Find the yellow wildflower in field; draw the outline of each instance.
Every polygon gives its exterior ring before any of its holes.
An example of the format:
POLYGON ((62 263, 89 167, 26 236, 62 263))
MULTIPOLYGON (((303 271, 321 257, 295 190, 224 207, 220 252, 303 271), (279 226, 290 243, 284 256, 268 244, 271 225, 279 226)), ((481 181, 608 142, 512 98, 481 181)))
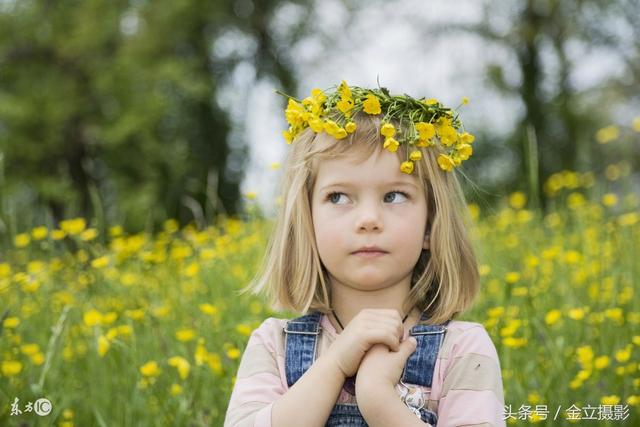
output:
POLYGON ((232 348, 227 349, 226 354, 228 358, 233 360, 237 359, 241 356, 241 352, 238 348, 234 347, 230 347, 232 348))
POLYGON ((199 266, 197 262, 191 262, 183 271, 184 275, 188 277, 194 277, 198 274, 199 270, 199 266))
POLYGON ((594 365, 596 369, 601 370, 609 366, 610 364, 610 358, 605 355, 597 357, 594 361, 594 365))
POLYGON ((500 331, 500 335, 503 337, 508 337, 513 336, 520 326, 521 326, 522 322, 520 319, 512 319, 508 321, 507 326, 503 327, 500 331))
POLYGON ((513 284, 519 281, 521 276, 520 273, 511 271, 513 272, 508 272, 505 276, 505 281, 510 284, 513 284))
POLYGON ((580 253, 576 251, 572 250, 568 250, 565 254, 564 258, 566 263, 572 265, 578 264, 582 259, 582 257, 580 253))
POLYGON ((175 384, 175 383, 171 385, 170 389, 170 393, 172 396, 176 396, 182 393, 183 392, 183 388, 179 384, 175 384))
POLYGON ((600 129, 596 132, 596 138, 597 142, 601 144, 605 144, 610 142, 618 138, 620 134, 619 128, 615 125, 611 125, 600 129))
POLYGON ((17 375, 21 372, 22 368, 22 362, 15 360, 3 360, 0 370, 1 370, 3 376, 13 376, 17 375))
POLYGON ((195 339, 196 334, 194 330, 192 329, 181 329, 177 331, 176 331, 175 335, 178 340, 182 342, 190 341, 194 339, 195 339))
POLYGON ((619 323, 623 323, 624 321, 623 311, 621 308, 617 307, 605 310, 604 314, 606 317, 619 323))
POLYGON ((89 327, 91 327, 102 324, 103 318, 102 319, 102 314, 98 311, 94 309, 93 309, 86 311, 83 315, 83 320, 85 325, 89 327))
POLYGON ((89 228, 82 232, 80 235, 81 240, 86 241, 91 241, 95 239, 98 235, 98 233, 97 229, 93 228, 89 228))
POLYGON ((91 261, 91 266, 96 269, 101 269, 107 267, 109 263, 109 257, 107 256, 101 256, 103 257, 96 258, 91 261))
POLYGON ((218 308, 215 306, 209 303, 203 303, 198 306, 201 312, 208 315, 214 315, 218 313, 218 308))
POLYGON ((573 309, 569 309, 567 315, 570 319, 575 320, 581 320, 584 318, 585 314, 585 310, 582 308, 571 308, 573 309))
POLYGON ((8 329, 15 329, 20 323, 20 319, 16 317, 7 317, 3 322, 3 328, 8 329))
POLYGON ((557 309, 554 309, 550 311, 545 315, 545 323, 550 326, 551 326, 555 324, 560 320, 561 316, 561 311, 557 309))
POLYGON ((505 346, 513 348, 517 348, 524 347, 527 343, 527 339, 522 337, 518 338, 512 337, 504 337, 502 341, 505 346))
POLYGON ((30 241, 30 238, 28 234, 24 233, 20 233, 14 237, 14 245, 18 248, 23 248, 29 245, 30 241))
POLYGON ((31 231, 31 235, 33 239, 37 241, 42 240, 48 235, 48 231, 47 227, 43 226, 37 226, 39 227, 34 227, 31 231))
POLYGON ((67 236, 67 232, 63 230, 57 229, 55 229, 51 231, 51 237, 54 241, 58 241, 63 239, 67 236))
POLYGON ((223 374, 222 363, 220 356, 216 353, 212 353, 208 355, 207 359, 207 363, 212 372, 217 375, 221 375, 223 374))
POLYGON ((606 396, 602 396, 600 403, 604 405, 615 405, 619 404, 620 400, 620 397, 616 395, 610 395, 606 396))
POLYGON ((143 319, 145 315, 145 311, 142 309, 132 309, 128 310, 125 310, 124 315, 134 320, 138 320, 138 321, 143 319))
POLYGON ((140 367, 139 369, 142 375, 146 377, 154 377, 159 376, 161 372, 156 361, 149 361, 140 367))
POLYGON ((618 198, 616 194, 612 193, 606 193, 602 198, 602 203, 604 206, 611 207, 617 205, 618 201, 618 198))
POLYGON ((628 361, 630 359, 633 347, 630 345, 628 345, 623 349, 616 351, 615 355, 615 359, 619 362, 623 363, 628 361))
POLYGON ((207 359, 209 355, 209 354, 204 345, 204 338, 199 338, 198 341, 195 352, 194 357, 196 365, 199 366, 203 364, 207 359))
POLYGON ((174 356, 170 358, 169 357, 168 362, 169 366, 175 367, 178 371, 180 378, 184 380, 188 377, 190 370, 190 363, 184 358, 180 356, 174 356))
POLYGON ((525 206, 527 201, 527 197, 524 193, 520 191, 516 191, 509 196, 509 204, 512 208, 517 209, 521 209, 525 206))
POLYGON ((77 235, 84 231, 86 227, 86 222, 84 218, 74 218, 76 219, 71 219, 60 221, 60 229, 70 235, 77 235))
POLYGON ((236 329, 237 332, 244 336, 248 336, 247 337, 251 335, 252 329, 249 325, 243 324, 238 324, 235 329, 236 329))
POLYGON ((31 343, 33 344, 24 344, 20 346, 20 351, 21 349, 22 353, 28 356, 34 355, 40 351, 39 345, 35 343, 31 343))
POLYGON ((638 346, 640 346, 640 335, 634 335, 632 339, 632 343, 638 346))
POLYGON ((104 357, 104 356, 108 351, 110 347, 110 342, 108 338, 103 335, 98 336, 98 341, 97 350, 100 357, 104 357))
POLYGON ((503 306, 497 306, 499 307, 494 307, 487 310, 487 315, 492 318, 495 318, 500 317, 504 314, 505 310, 503 306))

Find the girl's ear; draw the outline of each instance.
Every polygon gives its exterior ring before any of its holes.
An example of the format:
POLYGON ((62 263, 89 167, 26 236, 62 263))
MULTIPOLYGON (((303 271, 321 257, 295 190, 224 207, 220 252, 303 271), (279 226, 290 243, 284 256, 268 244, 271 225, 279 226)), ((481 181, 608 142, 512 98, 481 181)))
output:
POLYGON ((430 233, 428 232, 426 232, 425 237, 423 243, 423 249, 428 250, 430 249, 430 233))

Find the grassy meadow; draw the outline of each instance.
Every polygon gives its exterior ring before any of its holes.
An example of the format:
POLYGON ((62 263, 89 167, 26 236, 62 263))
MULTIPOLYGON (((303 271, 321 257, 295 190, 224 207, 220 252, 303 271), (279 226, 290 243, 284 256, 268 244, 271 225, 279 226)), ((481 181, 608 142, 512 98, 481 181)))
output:
MULTIPOLYGON (((266 317, 291 315, 273 312, 258 298, 234 293, 250 280, 263 253, 271 223, 250 212, 248 221, 224 218, 202 231, 190 226, 180 229, 175 221, 166 221, 162 233, 125 235, 120 227, 106 229, 78 218, 62 222, 59 229, 38 227, 18 233, 0 258, 0 425, 110 426, 201 425, 221 426, 241 354, 250 334, 266 317), (43 396, 52 403, 51 413, 38 417, 27 405, 43 396), (11 415, 16 407, 23 413, 11 415)), ((546 216, 529 209, 525 193, 506 195, 501 207, 490 209, 472 204, 469 208, 474 219, 473 236, 481 263, 482 291, 475 307, 460 319, 484 323, 500 354, 506 403, 513 413, 508 425, 574 425, 567 418, 583 418, 579 425, 637 425, 640 421, 640 303, 639 292, 640 198, 624 183, 631 171, 615 163, 601 174, 562 172, 551 177, 544 187, 553 205, 546 216)))

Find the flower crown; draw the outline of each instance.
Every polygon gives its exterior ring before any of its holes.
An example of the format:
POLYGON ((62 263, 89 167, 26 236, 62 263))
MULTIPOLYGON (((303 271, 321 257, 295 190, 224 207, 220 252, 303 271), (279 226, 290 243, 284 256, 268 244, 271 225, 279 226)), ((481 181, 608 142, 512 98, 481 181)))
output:
MULTIPOLYGON (((433 147, 438 141, 445 149, 445 154, 440 154, 437 159, 438 164, 443 171, 451 171, 471 156, 474 136, 464 131, 464 127, 460 121, 457 112, 444 106, 436 99, 415 99, 407 95, 391 95, 386 88, 371 89, 350 86, 343 80, 331 94, 314 87, 310 96, 301 101, 279 91, 277 93, 289 99, 285 114, 290 129, 282 132, 287 144, 291 144, 296 136, 308 126, 316 133, 325 132, 339 140, 356 131, 356 124, 351 118, 361 110, 370 115, 378 115, 385 111, 380 132, 385 138, 383 148, 394 153, 403 142, 416 147, 433 147), (400 124, 407 123, 406 130, 402 135, 396 134, 396 128, 390 121, 395 118, 400 124), (461 127, 462 133, 457 132, 461 127)), ((401 164, 401 171, 408 174, 413 173, 414 163, 422 158, 422 151, 417 150, 407 150, 407 160, 401 164)), ((460 105, 468 104, 468 98, 464 97, 460 105)))

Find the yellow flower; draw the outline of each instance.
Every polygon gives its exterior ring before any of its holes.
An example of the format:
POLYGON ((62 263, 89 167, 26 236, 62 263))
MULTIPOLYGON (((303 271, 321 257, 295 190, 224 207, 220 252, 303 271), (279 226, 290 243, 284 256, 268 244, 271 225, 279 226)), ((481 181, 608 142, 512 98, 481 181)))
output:
POLYGON ((244 324, 240 324, 236 326, 236 331, 240 333, 242 335, 247 337, 251 335, 252 329, 249 325, 244 324))
POLYGON ((351 109, 353 108, 354 104, 353 100, 350 98, 342 98, 341 100, 337 102, 336 106, 345 116, 349 117, 351 109))
POLYGON ((457 146, 457 151, 459 155, 462 160, 466 160, 472 155, 473 151, 473 149, 471 145, 467 144, 461 144, 457 146))
POLYGON ((608 356, 604 355, 599 357, 598 357, 594 360, 594 364, 595 368, 600 370, 605 368, 609 366, 610 364, 610 359, 608 356))
POLYGON ((286 130, 281 132, 287 144, 291 144, 293 140, 293 135, 290 131, 286 130))
POLYGON ((24 233, 23 233, 16 235, 14 238, 14 245, 18 248, 23 248, 27 246, 30 242, 30 238, 28 234, 24 233))
POLYGON ((100 269, 106 267, 109 263, 109 257, 107 256, 102 256, 91 261, 91 266, 96 269, 100 269))
POLYGON ((184 358, 180 356, 175 356, 168 359, 168 365, 176 368, 181 379, 185 380, 188 376, 190 371, 190 363, 184 358))
POLYGON ((422 152, 418 150, 417 150, 410 152, 410 160, 415 161, 422 159, 422 152))
POLYGON ((399 146, 399 144, 397 140, 392 137, 387 137, 382 147, 386 149, 390 152, 396 152, 399 146))
POLYGON ((632 339, 633 344, 640 346, 640 335, 634 335, 632 339))
POLYGON ((140 367, 139 369, 142 375, 146 377, 154 377, 160 375, 160 370, 156 361, 149 361, 140 367))
POLYGON ((22 353, 28 356, 34 355, 35 354, 39 352, 39 345, 34 343, 32 344, 25 344, 20 347, 22 353))
POLYGON ((309 125, 312 129, 314 132, 318 133, 322 131, 323 129, 323 121, 318 118, 314 118, 309 121, 309 125))
POLYGON ((466 132, 460 134, 460 141, 466 144, 472 144, 475 140, 475 136, 466 132))
POLYGON ((599 129, 596 134, 596 138, 597 142, 601 144, 605 144, 610 142, 618 138, 620 133, 618 127, 613 125, 611 125, 604 128, 599 129))
POLYGON ((101 324, 103 319, 102 318, 102 314, 98 311, 94 309, 91 309, 83 314, 83 320, 86 326, 90 327, 101 324))
POLYGON ((134 320, 142 320, 144 317, 145 313, 143 309, 135 309, 131 310, 125 310, 124 315, 134 320))
POLYGON ((451 170, 455 167, 455 163, 453 160, 450 156, 444 154, 440 154, 437 159, 438 164, 442 170, 449 171, 453 171, 451 170))
POLYGON ((615 355, 615 359, 619 362, 623 363, 629 360, 631 356, 632 350, 632 346, 628 344, 625 348, 620 350, 616 351, 615 355))
POLYGON ((576 308, 568 310, 568 317, 574 320, 581 320, 584 318, 585 314, 585 310, 581 308, 576 308))
POLYGON ((239 358, 241 354, 240 350, 238 348, 232 347, 233 348, 229 348, 226 352, 227 356, 231 359, 234 360, 239 358))
POLYGON ((376 115, 381 113, 381 106, 379 101, 377 97, 373 94, 368 94, 366 99, 363 102, 363 108, 365 112, 372 115, 376 115))
POLYGON ((437 99, 433 98, 429 98, 424 101, 425 104, 430 105, 434 105, 439 103, 439 101, 437 99))
POLYGON ((22 363, 16 360, 2 360, 1 371, 4 376, 13 376, 17 375, 21 372, 22 368, 22 363))
POLYGON ((402 170, 400 171, 407 174, 411 174, 413 171, 414 167, 414 163, 411 161, 404 161, 406 162, 402 162, 400 170, 402 170))
POLYGON ((59 225, 61 230, 64 231, 70 235, 77 235, 81 233, 85 229, 86 225, 84 218, 78 218, 74 219, 65 220, 61 221, 59 225))
POLYGON ((204 314, 213 315, 218 313, 218 308, 215 306, 211 304, 207 303, 204 303, 199 305, 199 307, 200 311, 204 313, 204 314))
POLYGON ((110 344, 109 339, 102 335, 98 337, 98 346, 97 350, 100 357, 102 357, 106 354, 110 347, 110 344))
POLYGON ((618 199, 616 194, 612 193, 606 193, 602 198, 602 204, 608 207, 610 207, 614 206, 618 203, 618 199))
POLYGON ((355 122, 350 122, 345 125, 345 129, 347 133, 351 133, 355 132, 357 126, 355 122))
POLYGON ((551 326, 557 323, 561 317, 561 311, 556 309, 555 309, 548 312, 545 317, 545 323, 546 323, 551 326))
POLYGON ((195 331, 192 329, 182 329, 177 331, 176 331, 175 335, 178 340, 184 342, 193 340, 195 337, 195 331))
POLYGON ((419 138, 426 141, 431 139, 435 136, 436 132, 434 124, 423 122, 419 122, 415 124, 416 129, 419 133, 419 138))
POLYGON ((81 240, 86 241, 90 241, 95 239, 98 235, 98 231, 94 228, 89 228, 81 233, 80 236, 81 240))
POLYGON ((520 273, 516 272, 508 272, 505 276, 505 281, 508 283, 513 284, 519 281, 520 279, 520 273))
POLYGON ((440 126, 438 130, 442 144, 446 146, 449 146, 455 143, 458 139, 458 135, 455 129, 451 125, 444 125, 440 126))
POLYGON ((632 123, 632 127, 635 132, 640 132, 640 117, 636 117, 633 121, 632 123))
POLYGON ((255 200, 257 196, 257 193, 254 191, 250 191, 246 193, 245 192, 245 197, 250 200, 255 200))
POLYGON ((341 95, 342 98, 351 98, 352 94, 350 88, 345 80, 342 80, 340 85, 338 89, 338 91, 341 95))
POLYGON ((42 240, 47 237, 48 231, 47 227, 43 226, 38 226, 40 227, 36 227, 31 230, 31 236, 32 236, 34 240, 42 240))
POLYGON ((181 394, 183 390, 182 386, 181 386, 178 384, 172 384, 171 388, 170 389, 170 393, 173 397, 174 396, 181 394))
POLYGON ((465 96, 462 99, 462 103, 463 105, 467 105, 469 102, 469 98, 465 96))
POLYGON ((616 395, 610 395, 608 396, 603 396, 601 399, 600 403, 604 405, 617 405, 620 401, 620 397, 616 395))
POLYGON ((14 329, 20 324, 20 320, 16 317, 7 317, 3 322, 3 327, 7 329, 14 329))
POLYGON ((509 204, 512 208, 517 209, 521 209, 525 206, 527 201, 527 197, 524 193, 520 191, 516 191, 509 196, 509 204))
POLYGON ((61 240, 66 237, 67 233, 63 230, 55 229, 53 231, 52 229, 51 235, 52 239, 56 241, 61 240))
POLYGON ((389 123, 386 123, 382 125, 380 132, 385 137, 389 138, 394 136, 396 132, 396 130, 393 124, 389 123))

